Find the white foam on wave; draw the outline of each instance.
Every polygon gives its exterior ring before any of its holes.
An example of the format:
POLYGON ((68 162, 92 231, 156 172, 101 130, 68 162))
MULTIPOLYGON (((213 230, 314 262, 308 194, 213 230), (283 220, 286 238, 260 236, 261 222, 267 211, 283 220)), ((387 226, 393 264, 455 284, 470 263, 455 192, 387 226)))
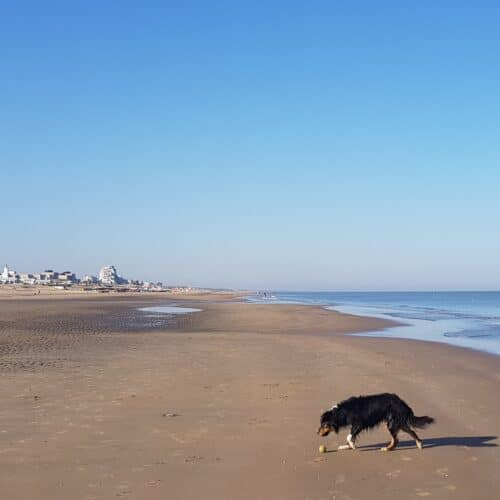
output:
POLYGON ((385 319, 402 323, 404 325, 391 327, 385 330, 364 332, 353 335, 360 336, 413 339, 434 342, 438 342, 500 355, 500 340, 497 335, 493 336, 475 336, 459 335, 463 332, 474 332, 482 327, 476 320, 468 318, 464 319, 450 318, 446 317, 442 319, 429 319, 409 317, 391 315, 391 313, 400 312, 396 309, 355 306, 328 306, 324 308, 347 314, 385 319))

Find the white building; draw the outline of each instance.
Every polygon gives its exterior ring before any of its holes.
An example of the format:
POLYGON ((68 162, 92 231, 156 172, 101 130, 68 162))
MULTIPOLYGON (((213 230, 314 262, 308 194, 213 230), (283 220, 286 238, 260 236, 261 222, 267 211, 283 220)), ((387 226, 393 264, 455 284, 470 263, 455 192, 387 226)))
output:
POLYGON ((0 278, 0 282, 5 283, 15 283, 17 282, 19 277, 15 271, 9 269, 7 265, 5 265, 2 273, 0 278))
POLYGON ((33 274, 29 273, 21 273, 20 275, 20 279, 21 283, 25 284, 34 285, 36 282, 36 280, 33 274))
POLYGON ((106 285, 112 285, 121 284, 126 281, 117 274, 116 268, 112 265, 102 267, 99 273, 99 280, 101 284, 106 285))
POLYGON ((7 281, 9 277, 9 269, 6 263, 5 265, 2 274, 0 279, 1 279, 2 282, 7 282, 7 281))
POLYGON ((78 282, 75 274, 70 271, 65 271, 61 273, 55 271, 51 269, 43 271, 42 273, 22 273, 20 274, 10 269, 5 265, 1 274, 0 275, 0 283, 4 283, 11 284, 20 283, 29 285, 33 285, 37 284, 42 285, 57 285, 59 284, 70 285, 78 282))
POLYGON ((70 271, 65 271, 61 273, 60 272, 58 278, 58 282, 62 283, 71 284, 77 283, 77 279, 75 274, 70 271))
POLYGON ((94 276, 90 275, 85 275, 81 281, 82 283, 87 285, 94 284, 98 283, 98 278, 94 276))

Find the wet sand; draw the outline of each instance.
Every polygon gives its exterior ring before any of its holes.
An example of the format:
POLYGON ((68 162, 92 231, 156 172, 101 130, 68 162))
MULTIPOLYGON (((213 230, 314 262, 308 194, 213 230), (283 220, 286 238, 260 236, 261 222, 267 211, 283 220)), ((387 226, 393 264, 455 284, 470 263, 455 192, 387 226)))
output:
POLYGON ((0 412, 0 484, 3 499, 232 499, 357 499, 382 498, 497 499, 500 488, 499 402, 500 358, 448 346, 415 341, 353 337, 344 334, 388 326, 384 321, 343 315, 315 307, 287 305, 255 305, 222 301, 220 296, 173 297, 172 302, 202 308, 202 312, 179 317, 151 315, 134 309, 167 302, 167 296, 61 296, 55 297, 11 297, 0 299, 0 384, 3 402, 0 412), (389 441, 383 429, 361 435, 358 450, 318 454, 318 445, 325 444, 331 451, 344 442, 347 432, 321 439, 316 434, 320 412, 336 401, 349 396, 384 391, 398 392, 417 412, 434 416, 438 423, 419 433, 425 442, 422 452, 403 434, 400 449, 384 453, 378 449, 389 441))

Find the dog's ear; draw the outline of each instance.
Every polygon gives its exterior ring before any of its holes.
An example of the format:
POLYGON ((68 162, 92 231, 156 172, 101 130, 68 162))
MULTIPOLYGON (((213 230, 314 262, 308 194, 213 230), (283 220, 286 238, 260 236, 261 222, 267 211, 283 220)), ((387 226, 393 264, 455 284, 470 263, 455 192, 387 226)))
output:
POLYGON ((321 414, 320 421, 321 423, 325 423, 325 422, 329 421, 329 420, 331 416, 331 410, 327 410, 321 414))

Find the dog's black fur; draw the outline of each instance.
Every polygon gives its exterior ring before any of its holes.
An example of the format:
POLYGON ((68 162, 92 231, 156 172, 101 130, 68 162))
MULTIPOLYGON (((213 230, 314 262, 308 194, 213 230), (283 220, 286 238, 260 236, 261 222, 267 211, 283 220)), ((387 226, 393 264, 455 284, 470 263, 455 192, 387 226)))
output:
POLYGON ((397 446, 398 440, 397 435, 401 430, 409 434, 415 440, 418 447, 422 448, 421 441, 413 429, 422 428, 434 422, 434 418, 427 416, 415 416, 412 409, 400 398, 395 394, 384 393, 375 395, 352 397, 339 403, 321 415, 320 426, 317 433, 321 436, 326 436, 333 430, 336 434, 342 427, 351 426, 351 432, 347 439, 348 445, 339 447, 338 449, 355 448, 354 442, 360 432, 373 428, 385 422, 391 435, 391 442, 383 450, 391 450, 397 446))

